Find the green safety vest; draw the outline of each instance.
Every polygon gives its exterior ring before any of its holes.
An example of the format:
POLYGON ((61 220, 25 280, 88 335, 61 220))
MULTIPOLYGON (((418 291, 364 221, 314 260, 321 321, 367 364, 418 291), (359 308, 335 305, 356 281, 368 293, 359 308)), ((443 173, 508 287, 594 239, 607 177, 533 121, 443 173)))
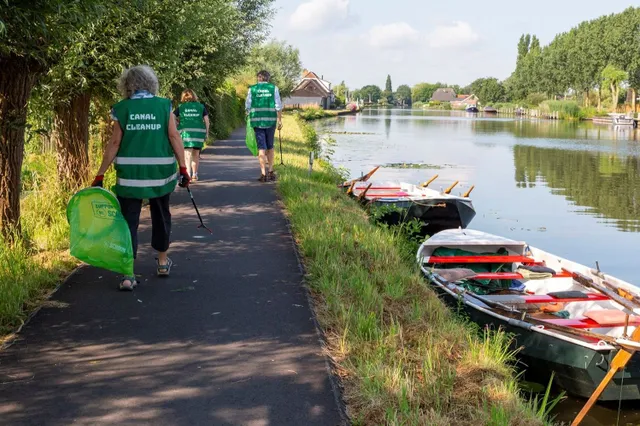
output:
POLYGON ((251 107, 249 113, 250 122, 252 127, 269 128, 275 126, 277 121, 277 113, 275 105, 275 85, 268 83, 258 83, 258 84, 251 86, 251 107))
POLYGON ((175 155, 168 136, 168 125, 171 112, 171 100, 154 96, 153 98, 127 99, 118 103, 113 107, 115 115, 119 122, 123 132, 123 136, 115 161, 115 166, 117 177, 115 191, 117 195, 125 198, 146 199, 160 197, 174 191, 177 181, 177 171, 175 155))
POLYGON ((204 105, 198 102, 189 102, 179 105, 179 122, 178 129, 181 133, 181 135, 185 148, 202 148, 204 144, 206 136, 206 127, 203 116, 204 105))

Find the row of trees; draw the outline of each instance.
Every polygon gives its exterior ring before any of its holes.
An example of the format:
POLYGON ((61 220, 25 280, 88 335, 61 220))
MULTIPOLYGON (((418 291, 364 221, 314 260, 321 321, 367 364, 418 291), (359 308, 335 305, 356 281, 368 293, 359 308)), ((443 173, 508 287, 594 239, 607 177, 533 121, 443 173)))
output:
POLYGON ((195 0, 177 3, 169 0, 87 0, 72 2, 61 0, 8 1, 0 7, 0 149, 0 230, 7 238, 20 230, 20 180, 26 130, 46 129, 45 118, 52 120, 52 135, 57 147, 59 179, 70 189, 87 181, 89 172, 88 145, 90 122, 108 122, 110 106, 118 99, 114 83, 124 67, 148 63, 160 76, 161 94, 174 98, 186 86, 197 91, 205 101, 216 96, 216 91, 228 76, 242 66, 254 46, 264 38, 269 20, 273 13, 272 0, 195 0))
POLYGON ((557 35, 549 45, 542 47, 539 40, 535 35, 525 34, 520 37, 517 48, 516 68, 510 77, 501 83, 495 78, 481 78, 471 84, 471 91, 477 95, 483 103, 503 101, 514 102, 526 100, 530 103, 535 103, 545 99, 570 96, 582 99, 584 106, 590 106, 593 98, 599 110, 602 106, 604 92, 610 96, 612 110, 616 110, 623 89, 631 89, 632 108, 635 112, 635 103, 640 87, 640 8, 630 7, 621 13, 603 16, 594 20, 583 22, 569 31, 557 35))
MULTIPOLYGON (((386 79, 384 90, 375 85, 367 85, 352 92, 351 96, 354 100, 361 99, 366 102, 379 103, 395 105, 411 105, 412 99, 411 88, 407 85, 401 85, 397 87, 396 91, 393 90, 392 80, 389 74, 386 79)), ((340 84, 344 85, 344 81, 340 84)))
POLYGON ((536 36, 523 35, 518 44, 518 57, 515 72, 504 82, 507 93, 513 98, 522 99, 531 93, 540 92, 551 96, 572 91, 582 95, 586 105, 590 102, 590 93, 595 92, 599 103, 601 91, 606 87, 612 96, 612 109, 617 106, 619 90, 622 83, 634 91, 634 100, 640 87, 640 8, 630 7, 621 13, 604 16, 594 20, 583 22, 569 31, 556 36, 549 45, 542 47, 536 36))

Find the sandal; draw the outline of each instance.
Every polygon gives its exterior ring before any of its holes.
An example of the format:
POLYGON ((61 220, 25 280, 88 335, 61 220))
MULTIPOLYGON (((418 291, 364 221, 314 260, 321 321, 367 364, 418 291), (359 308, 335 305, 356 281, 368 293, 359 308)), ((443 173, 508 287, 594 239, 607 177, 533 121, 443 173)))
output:
POLYGON ((138 283, 135 277, 124 277, 120 283, 119 284, 119 290, 122 291, 133 291, 135 287, 136 287, 138 283))
POLYGON ((267 182, 268 180, 267 176, 263 174, 258 179, 259 182, 267 182))
POLYGON ((269 172, 268 179, 270 181, 276 181, 277 177, 275 172, 274 171, 270 171, 272 172, 269 172))
POLYGON ((171 267, 173 262, 170 258, 167 258, 167 264, 163 265, 160 265, 158 260, 156 257, 157 267, 157 275, 160 276, 169 276, 171 267))

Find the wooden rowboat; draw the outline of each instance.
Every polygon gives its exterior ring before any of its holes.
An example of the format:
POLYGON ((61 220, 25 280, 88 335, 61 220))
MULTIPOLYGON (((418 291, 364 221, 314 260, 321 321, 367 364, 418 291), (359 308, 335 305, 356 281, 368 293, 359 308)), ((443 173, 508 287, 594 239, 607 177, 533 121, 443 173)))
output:
MULTIPOLYGON (((476 324, 502 327, 514 335, 514 347, 521 348, 518 355, 526 367, 526 376, 535 378, 536 383, 544 383, 555 371, 554 382, 570 394, 588 398, 607 374, 614 358, 622 350, 640 350, 640 334, 632 332, 640 325, 640 290, 631 284, 583 265, 559 257, 530 246, 526 242, 513 240, 473 230, 451 229, 436 234, 423 243, 416 256, 423 273, 439 294, 452 308, 461 308, 476 324)), ((640 354, 633 354, 624 371, 619 371, 599 397, 599 401, 640 400, 640 354)))
POLYGON ((462 196, 451 195, 450 193, 458 181, 442 192, 427 188, 428 184, 438 177, 437 175, 428 182, 419 186, 414 184, 391 181, 357 181, 347 182, 342 186, 347 189, 347 193, 365 205, 380 208, 380 221, 390 225, 396 225, 400 223, 417 219, 422 223, 422 235, 432 235, 445 229, 458 228, 466 228, 474 217, 476 213, 469 195, 473 187, 462 196))

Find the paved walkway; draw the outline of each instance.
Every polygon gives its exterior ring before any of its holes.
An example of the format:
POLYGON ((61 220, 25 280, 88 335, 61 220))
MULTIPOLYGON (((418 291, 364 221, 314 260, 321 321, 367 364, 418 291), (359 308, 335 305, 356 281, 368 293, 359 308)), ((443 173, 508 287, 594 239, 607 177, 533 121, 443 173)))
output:
POLYGON ((341 416, 303 287, 299 267, 283 213, 278 206, 273 184, 257 183, 257 162, 244 146, 244 133, 238 130, 229 140, 217 142, 213 149, 207 149, 201 165, 201 180, 191 188, 205 223, 213 230, 213 237, 200 228, 186 191, 178 188, 173 199, 172 277, 164 279, 156 278, 147 213, 141 227, 141 244, 136 269, 142 283, 133 294, 117 292, 117 275, 90 267, 82 268, 64 284, 47 307, 42 309, 23 330, 18 341, 0 355, 0 425, 66 425, 127 424, 180 425, 338 425, 341 416))

